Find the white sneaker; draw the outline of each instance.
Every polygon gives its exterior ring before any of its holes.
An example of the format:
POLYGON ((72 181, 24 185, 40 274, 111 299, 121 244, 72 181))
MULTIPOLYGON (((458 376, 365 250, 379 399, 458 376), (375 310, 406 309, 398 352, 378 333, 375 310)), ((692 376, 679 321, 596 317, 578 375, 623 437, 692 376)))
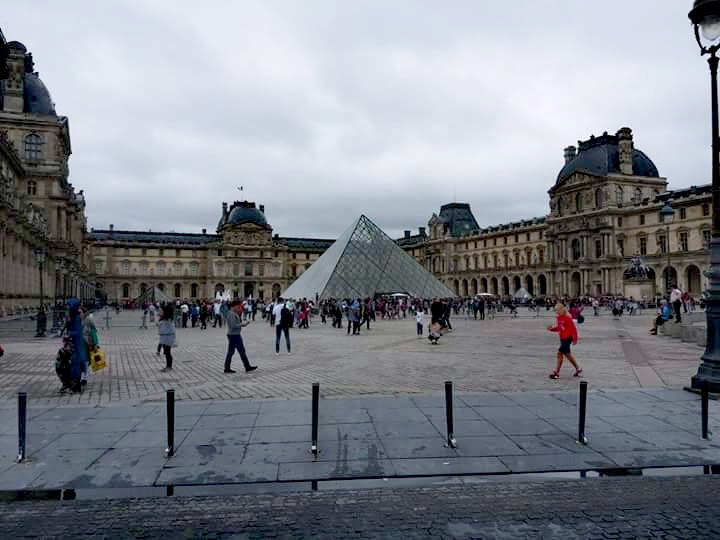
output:
POLYGON ((291 353, 289 350, 287 354, 290 355, 291 355, 291 353))
POLYGON ((274 353, 277 355, 275 356, 279 356, 280 353, 278 352, 274 353))

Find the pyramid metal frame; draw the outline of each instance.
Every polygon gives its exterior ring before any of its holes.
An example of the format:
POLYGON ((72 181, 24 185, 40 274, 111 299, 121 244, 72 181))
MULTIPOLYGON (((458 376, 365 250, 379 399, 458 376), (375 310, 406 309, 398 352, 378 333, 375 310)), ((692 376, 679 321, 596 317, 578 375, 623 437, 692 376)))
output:
POLYGON ((365 215, 361 216, 353 222, 318 260, 313 263, 285 292, 283 296, 296 299, 305 298, 311 299, 372 297, 377 294, 405 293, 415 297, 451 297, 456 295, 451 289, 443 284, 409 255, 365 215))

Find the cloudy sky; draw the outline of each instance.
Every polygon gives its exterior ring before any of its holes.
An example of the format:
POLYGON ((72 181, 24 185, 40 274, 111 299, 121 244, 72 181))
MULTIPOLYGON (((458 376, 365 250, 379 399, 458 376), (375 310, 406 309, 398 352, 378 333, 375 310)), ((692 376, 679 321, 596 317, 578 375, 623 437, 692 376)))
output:
POLYGON ((626 125, 633 129, 636 146, 646 152, 674 188, 710 182, 709 74, 693 37, 687 16, 692 0, 516 0, 510 3, 485 0, 286 0, 207 0, 203 2, 180 0, 35 0, 3 4, 2 28, 8 40, 21 40, 34 55, 36 68, 51 91, 58 113, 69 117, 72 137, 71 182, 86 192, 90 227, 195 232, 216 227, 222 202, 244 197, 265 204, 268 220, 280 236, 334 237, 363 212, 393 236, 424 225, 443 202, 470 202, 481 226, 544 215, 548 208, 547 193, 563 164, 563 147, 626 125))

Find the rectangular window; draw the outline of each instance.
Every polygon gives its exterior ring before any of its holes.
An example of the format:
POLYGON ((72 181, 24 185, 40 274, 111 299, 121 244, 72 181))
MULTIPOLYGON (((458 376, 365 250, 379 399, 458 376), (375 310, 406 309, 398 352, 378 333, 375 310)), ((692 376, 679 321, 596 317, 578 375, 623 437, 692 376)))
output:
POLYGON ((175 252, 176 252, 176 256, 179 257, 181 256, 181 249, 176 249, 175 252))
POLYGON ((640 225, 644 225, 645 223, 645 215, 640 215, 639 218, 639 223, 640 225))
POLYGON ((260 264, 259 267, 259 276, 264 276, 264 264, 260 264))
POLYGON ((528 232, 526 235, 526 240, 529 241, 531 240, 531 233, 528 232))
POLYGON ((712 236, 711 230, 707 229, 706 229, 702 231, 702 235, 703 239, 704 249, 709 249, 710 247, 711 240, 712 236))
POLYGON ((141 253, 143 256, 147 255, 147 250, 146 248, 142 248, 141 253))
POLYGON ((539 262, 540 264, 544 264, 544 251, 541 247, 538 251, 538 256, 539 262))
POLYGON ((253 266, 251 262, 247 262, 245 263, 244 274, 246 276, 252 276, 253 266))
POLYGON ((487 240, 485 240, 487 239, 483 240, 483 247, 486 248, 487 246, 487 240))
POLYGON ((497 238, 493 238, 493 245, 496 246, 497 246, 497 238))
POLYGON ((703 217, 705 217, 709 216, 710 213, 708 204, 703 204, 702 207, 702 213, 703 217))
POLYGON ((686 218, 686 208, 680 208, 680 210, 679 215, 681 220, 685 220, 686 218))
POLYGON ((504 245, 507 245, 508 242, 508 238, 507 237, 503 237, 503 241, 504 245))
POLYGON ((163 248, 159 248, 159 255, 160 257, 164 256, 164 250, 163 248))
POLYGON ((518 243, 519 241, 519 235, 517 234, 515 234, 515 243, 518 243))
POLYGON ((217 249, 217 255, 218 257, 222 257, 223 256, 223 252, 222 248, 218 248, 220 249, 217 249))
POLYGON ((688 250, 688 233, 684 231, 679 234, 680 251, 685 252, 689 251, 688 250))
POLYGON ((623 225, 623 219, 622 217, 618 217, 617 219, 617 223, 618 227, 622 227, 623 225))
POLYGON ((474 248, 477 249, 478 247, 478 243, 476 240, 474 243, 474 248))
POLYGON ((543 237, 543 231, 539 231, 538 235, 538 239, 542 239, 543 237))
POLYGON ((624 241, 623 239, 619 239, 618 238, 617 243, 619 254, 622 258, 624 255, 624 241))
POLYGON ((598 259, 602 257, 602 243, 600 240, 596 240, 595 243, 595 258, 597 258, 598 259))
POLYGON ((297 259, 297 254, 295 253, 293 253, 292 256, 293 259, 297 259))
POLYGON ((640 254, 644 256, 648 255, 647 254, 647 238, 642 236, 639 240, 640 244, 640 254))
POLYGON ((662 235, 658 237, 658 241, 660 249, 661 254, 666 254, 667 252, 667 247, 666 236, 662 235))

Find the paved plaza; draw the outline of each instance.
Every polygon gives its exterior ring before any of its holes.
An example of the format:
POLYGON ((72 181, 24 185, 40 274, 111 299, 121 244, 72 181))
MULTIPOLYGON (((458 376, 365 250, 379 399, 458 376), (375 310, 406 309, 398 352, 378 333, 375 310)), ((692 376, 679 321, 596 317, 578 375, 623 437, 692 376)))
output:
MULTIPOLYGON (((156 355, 157 333, 153 325, 147 330, 139 330, 140 312, 123 312, 113 316, 110 329, 105 331, 102 313, 96 315, 101 344, 108 354, 109 368, 93 376, 83 395, 59 395, 59 380, 54 372, 55 355, 61 341, 55 338, 43 339, 23 338, 21 333, 0 329, 0 339, 7 352, 0 362, 0 402, 15 401, 18 390, 27 392, 32 404, 101 404, 163 401, 166 389, 175 388, 179 400, 277 399, 308 399, 312 382, 320 382, 322 398, 380 395, 428 394, 442 391, 444 381, 453 380, 457 392, 549 390, 570 390, 578 386, 568 365, 564 368, 561 380, 548 380, 557 349, 557 336, 545 330, 554 319, 544 310, 537 319, 524 309, 518 319, 500 316, 494 320, 477 321, 458 316, 452 319, 454 331, 434 346, 416 337, 414 319, 376 321, 359 336, 352 336, 314 319, 309 330, 292 329, 293 355, 274 355, 274 331, 260 317, 242 332, 249 356, 260 369, 250 374, 244 373, 237 354, 233 366, 240 369, 236 375, 223 374, 222 368, 226 345, 225 328, 178 329, 178 346, 174 351, 173 373, 161 373, 165 359, 156 355)), ((648 334, 653 313, 615 320, 605 313, 599 317, 588 315, 580 330, 580 342, 575 351, 591 389, 683 387, 696 372, 703 349, 693 344, 648 334)))

